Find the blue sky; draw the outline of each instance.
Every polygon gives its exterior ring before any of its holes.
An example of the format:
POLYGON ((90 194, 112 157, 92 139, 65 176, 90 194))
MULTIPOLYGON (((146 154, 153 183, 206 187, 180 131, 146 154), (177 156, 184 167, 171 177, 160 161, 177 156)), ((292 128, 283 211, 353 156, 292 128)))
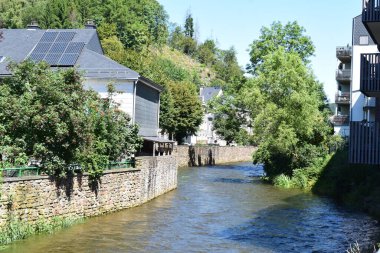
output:
POLYGON ((317 79, 324 83, 326 94, 332 101, 336 90, 335 71, 337 67, 336 47, 351 44, 352 18, 361 13, 361 0, 317 0, 313 1, 307 0, 157 0, 162 4, 169 15, 170 21, 183 25, 188 9, 192 13, 198 27, 200 41, 210 38, 216 39, 220 48, 225 49, 234 46, 238 53, 238 59, 241 66, 245 66, 249 61, 248 47, 251 42, 259 37, 261 26, 268 26, 274 21, 285 23, 289 21, 296 21, 306 29, 306 34, 310 36, 316 47, 316 53, 312 60, 312 67, 317 79))

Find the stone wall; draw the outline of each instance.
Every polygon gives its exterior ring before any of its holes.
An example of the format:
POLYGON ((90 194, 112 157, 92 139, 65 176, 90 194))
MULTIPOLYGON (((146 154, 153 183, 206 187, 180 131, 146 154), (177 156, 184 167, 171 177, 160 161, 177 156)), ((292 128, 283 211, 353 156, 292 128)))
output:
POLYGON ((236 147, 206 146, 176 146, 174 150, 174 156, 176 156, 179 167, 187 167, 207 165, 211 165, 227 163, 246 161, 252 161, 252 154, 256 151, 256 147, 251 146, 245 147, 236 147))
POLYGON ((136 159, 136 169, 120 169, 105 172, 98 184, 92 184, 87 175, 76 175, 60 181, 47 176, 15 178, 5 178, 0 186, 0 226, 5 225, 9 217, 16 217, 21 219, 26 222, 32 222, 42 219, 48 219, 54 216, 58 216, 68 218, 76 218, 94 216, 135 206, 140 205, 158 196, 174 189, 177 187, 177 163, 175 157, 171 156, 164 157, 148 157, 136 159))

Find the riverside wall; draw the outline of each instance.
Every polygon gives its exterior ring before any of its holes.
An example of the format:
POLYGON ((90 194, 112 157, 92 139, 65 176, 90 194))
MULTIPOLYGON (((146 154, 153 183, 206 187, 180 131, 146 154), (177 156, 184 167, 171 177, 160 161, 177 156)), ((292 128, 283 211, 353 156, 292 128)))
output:
POLYGON ((189 146, 181 145, 175 147, 173 155, 177 158, 178 166, 181 167, 189 167, 220 164, 247 161, 252 161, 252 154, 258 149, 253 146, 241 147, 243 146, 232 147, 228 146, 224 147, 220 146, 189 146))
POLYGON ((4 178, 0 186, 0 227, 6 225, 11 217, 19 219, 25 222, 33 223, 39 220, 49 219, 53 217, 72 218, 78 218, 94 216, 140 205, 156 197, 177 188, 177 162, 175 157, 171 156, 163 157, 145 157, 136 159, 136 168, 130 169, 121 169, 106 171, 98 183, 92 183, 87 174, 80 174, 61 180, 47 176, 39 176, 16 178, 4 178))

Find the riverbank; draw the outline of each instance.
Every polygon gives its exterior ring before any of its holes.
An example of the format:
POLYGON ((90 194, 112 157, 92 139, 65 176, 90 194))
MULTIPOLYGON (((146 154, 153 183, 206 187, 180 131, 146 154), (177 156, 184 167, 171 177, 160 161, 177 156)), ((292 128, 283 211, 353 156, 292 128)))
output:
POLYGON ((380 170, 379 166, 363 165, 355 165, 349 164, 348 153, 348 148, 338 150, 334 153, 329 155, 324 159, 313 166, 309 168, 294 170, 292 177, 281 175, 274 178, 273 181, 274 185, 283 188, 299 188, 319 195, 331 197, 340 203, 348 207, 365 212, 380 220, 380 170))
POLYGON ((348 163, 348 149, 344 149, 338 151, 334 154, 326 165, 321 171, 312 189, 312 192, 321 195, 325 195, 333 198, 347 206, 366 212, 371 215, 380 220, 380 166, 360 165, 353 165, 348 163))
POLYGON ((264 253, 275 252, 343 252, 356 241, 363 247, 377 241, 380 230, 376 221, 367 215, 341 208, 328 198, 321 197, 298 190, 283 190, 261 182, 262 166, 253 166, 251 162, 235 164, 210 166, 179 170, 178 175, 178 188, 143 205, 111 214, 89 219, 85 222, 51 235, 34 237, 12 244, 0 253, 10 253, 73 252, 130 252, 139 253, 152 252, 156 253, 179 252, 258 252, 264 253))
POLYGON ((63 227, 76 221, 87 217, 96 216, 132 207, 138 206, 174 189, 177 188, 177 163, 175 157, 171 156, 163 157, 144 157, 136 159, 136 168, 128 169, 118 169, 105 172, 98 183, 94 184, 87 173, 70 176, 62 180, 46 176, 39 176, 15 178, 4 178, 0 188, 0 234, 7 235, 1 242, 6 243, 40 232, 50 231, 49 227, 63 227))

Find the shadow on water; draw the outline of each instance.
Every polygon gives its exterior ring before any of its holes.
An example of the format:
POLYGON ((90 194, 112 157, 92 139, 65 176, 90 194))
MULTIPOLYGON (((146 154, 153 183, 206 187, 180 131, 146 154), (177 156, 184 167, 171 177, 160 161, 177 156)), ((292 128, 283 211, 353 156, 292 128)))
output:
POLYGON ((373 249, 373 245, 380 240, 380 227, 376 221, 359 213, 346 210, 338 206, 328 199, 322 198, 316 201, 315 197, 310 194, 301 194, 285 199, 283 204, 275 205, 252 214, 253 218, 247 222, 225 230, 218 236, 241 243, 248 244, 272 250, 275 252, 346 252, 350 245, 357 242, 361 245, 362 249, 373 249))

